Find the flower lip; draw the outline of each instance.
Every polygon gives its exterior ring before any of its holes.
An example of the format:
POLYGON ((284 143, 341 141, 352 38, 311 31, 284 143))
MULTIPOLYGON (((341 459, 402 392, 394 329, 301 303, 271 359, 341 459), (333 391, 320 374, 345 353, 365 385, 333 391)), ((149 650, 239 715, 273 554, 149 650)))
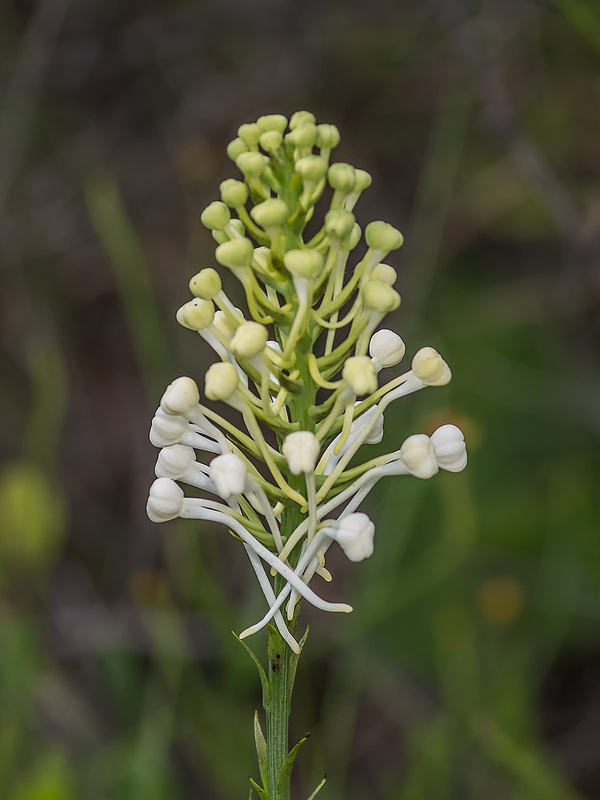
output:
POLYGON ((318 440, 314 434, 308 431, 296 431, 287 435, 282 446, 282 451, 287 461, 291 472, 295 475, 310 473, 314 471, 320 451, 320 445, 318 440))
POLYGON ((374 550, 374 543, 375 525, 365 512, 355 512, 344 517, 340 520, 335 534, 335 538, 342 548, 348 559, 354 562, 358 562, 371 556, 374 550))
POLYGON ((220 496, 226 500, 233 496, 242 495, 245 490, 247 478, 247 467, 243 460, 235 454, 231 453, 217 456, 210 463, 210 470, 209 475, 217 490, 220 496))
POLYGON ((452 424, 446 424, 437 429, 431 436, 431 441, 434 447, 436 458, 440 467, 446 471, 455 472, 463 471, 467 464, 467 452, 463 433, 458 427, 452 424))

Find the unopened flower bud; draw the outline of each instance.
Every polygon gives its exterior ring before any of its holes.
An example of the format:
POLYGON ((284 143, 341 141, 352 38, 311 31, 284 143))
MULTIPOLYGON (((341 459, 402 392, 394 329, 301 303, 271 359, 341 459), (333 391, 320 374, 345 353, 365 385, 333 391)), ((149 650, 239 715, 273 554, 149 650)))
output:
POLYGON ((421 479, 427 479, 438 473, 438 463, 436 458, 434 446, 429 437, 424 434, 416 434, 407 438, 400 449, 400 457, 409 473, 421 479))
POLYGON ((360 169, 356 169, 355 174, 355 179, 354 192, 360 193, 367 189, 371 185, 372 181, 372 176, 367 171, 360 169))
POLYGON ((158 523, 168 521, 178 517, 182 510, 184 501, 184 497, 183 490, 171 479, 164 477, 160 477, 155 480, 150 488, 149 496, 146 509, 147 514, 151 521, 158 523))
POLYGON ((254 253, 254 249, 251 240, 245 237, 241 237, 223 243, 218 246, 215 251, 215 257, 218 262, 224 266, 234 269, 249 266, 254 253))
POLYGON ((312 148, 316 142, 317 136, 317 129, 314 123, 305 123, 296 127, 288 134, 289 140, 295 148, 312 148))
POLYGON ((343 240, 341 243, 341 250, 345 252, 349 252, 355 248, 361 239, 362 231, 358 223, 355 223, 347 239, 343 240))
POLYGON ((257 152, 243 152, 236 160, 236 165, 245 177, 250 178, 258 178, 262 173, 268 161, 267 157, 257 152))
POLYGON ((257 123, 262 132, 272 131, 276 131, 280 133, 284 132, 287 126, 287 118, 280 114, 272 114, 268 115, 265 115, 258 118, 257 123))
POLYGON ((271 249, 265 246, 260 247, 256 248, 255 247, 253 261, 258 267, 266 271, 271 271, 273 268, 272 253, 271 249))
POLYGON ((316 119, 313 113, 306 111, 296 111, 292 116, 289 123, 290 130, 293 130, 301 125, 308 124, 315 124, 316 119))
POLYGON ((184 304, 177 312, 177 321, 183 326, 190 329, 199 331, 205 329, 213 322, 215 311, 212 301, 196 297, 192 300, 184 304))
POLYGON ((376 444, 380 443, 383 439, 384 425, 384 417, 381 413, 377 418, 371 429, 366 437, 365 436, 364 443, 367 444, 376 444))
POLYGON ((338 129, 335 125, 327 124, 319 124, 317 127, 317 136, 316 143, 317 147, 329 150, 333 149, 339 144, 340 138, 340 134, 338 129))
POLYGON ((230 349, 237 357, 246 358, 253 358, 263 351, 266 345, 268 338, 268 332, 267 328, 259 323, 253 321, 249 321, 240 325, 235 332, 230 342, 230 349))
POLYGON ((365 233, 365 239, 369 247, 374 250, 381 250, 387 252, 400 248, 404 242, 404 237, 398 230, 388 223, 381 221, 373 221, 366 226, 365 233))
POLYGON ((351 212, 341 209, 330 209, 325 216, 325 229, 329 237, 333 239, 346 239, 352 233, 355 223, 355 217, 351 212))
POLYGON ((309 155, 297 160, 294 166, 296 172, 300 175, 304 182, 316 183, 323 179, 326 175, 328 166, 326 160, 320 156, 314 155, 309 155))
POLYGON ((192 467, 196 460, 195 451, 190 447, 178 444, 173 445, 162 448, 159 454, 155 469, 156 476, 177 480, 187 472, 192 467))
POLYGON ((404 356, 406 348, 402 338, 392 331, 387 329, 381 329, 374 334, 371 338, 369 346, 369 353, 374 360, 376 367, 385 368, 394 366, 400 362, 404 356))
POLYGON ((375 266, 371 272, 370 277, 371 280, 379 281, 383 283, 387 283, 388 285, 393 286, 397 279, 397 272, 392 266, 382 263, 375 265, 375 266))
POLYGON ((400 295, 388 284, 380 281, 370 280, 362 287, 362 296, 366 307, 371 310, 381 314, 386 314, 398 308, 400 304, 400 295))
POLYGON ((424 347, 419 350, 413 358, 411 367, 414 375, 422 381, 425 385, 436 386, 446 385, 450 381, 452 376, 450 368, 437 351, 431 347, 424 347))
POLYGON ((355 184, 356 171, 354 167, 345 163, 339 162, 331 165, 328 170, 327 177, 330 186, 335 190, 348 194, 353 191, 355 184))
POLYGON ((156 447, 164 448, 173 445, 179 442, 183 436, 189 429, 189 422, 184 416, 167 414, 160 408, 152 420, 149 438, 151 443, 156 447))
POLYGON ((245 183, 235 179, 231 178, 224 181, 220 184, 221 200, 228 206, 235 208, 244 206, 248 198, 248 189, 245 183))
POLYGON ((348 559, 354 562, 359 562, 371 556, 374 550, 374 541, 375 527, 368 515, 362 512, 355 512, 343 517, 339 522, 335 537, 348 559))
POLYGON ((284 256, 283 262, 285 267, 291 274, 295 276, 309 279, 317 277, 321 272, 323 268, 323 256, 319 251, 306 248, 289 250, 284 256))
POLYGON ((268 152, 276 151, 281 146, 283 138, 281 131, 270 130, 261 134, 259 141, 261 147, 268 152))
POLYGON ((314 470, 319 456, 320 448, 319 441, 313 433, 306 431, 296 431, 287 435, 282 446, 282 452, 293 475, 312 473, 314 470))
POLYGON ((224 202, 218 201, 213 201, 204 210, 201 215, 201 220, 203 225, 210 230, 222 230, 227 226, 231 219, 231 215, 228 207, 224 202))
POLYGON ((217 271, 212 268, 205 268, 190 279, 189 286, 191 293, 196 297, 206 300, 211 300, 221 291, 222 287, 221 279, 217 271))
POLYGON ((270 198, 255 206, 251 209, 250 214, 254 221, 264 229, 282 226, 289 216, 289 211, 286 203, 282 200, 278 198, 270 198))
POLYGON ((197 384, 189 377, 184 376, 176 379, 168 386, 161 400, 161 407, 165 413, 173 415, 181 415, 185 416, 195 409, 199 402, 199 394, 197 384))
POLYGON ((237 455, 231 453, 218 456, 210 462, 210 469, 209 476, 216 488, 220 496, 225 500, 231 497, 243 494, 246 488, 247 472, 247 467, 243 460, 237 455))
POLYGON ((375 367, 368 356, 356 356, 346 359, 342 372, 342 378, 357 396, 361 396, 371 394, 377 390, 377 375, 375 367))
POLYGON ((213 321, 213 325, 219 333, 221 333, 225 340, 228 341, 234 336, 236 328, 232 324, 224 311, 218 310, 215 314, 213 321))
POLYGON ((467 453, 463 434, 457 426, 450 424, 446 424, 437 429, 430 437, 434 447, 436 458, 440 468, 453 472, 458 472, 463 470, 467 464, 467 453))
POLYGON ((238 137, 249 147, 258 145, 258 143, 261 131, 257 123, 243 123, 238 129, 238 137))
POLYGON ((231 362, 218 362, 211 365, 208 369, 205 375, 205 394, 208 399, 215 401, 219 400, 223 401, 227 401, 234 395, 239 383, 239 377, 235 367, 231 362))
POLYGON ((237 139, 232 140, 227 147, 227 155, 232 161, 236 162, 238 157, 243 153, 247 152, 248 148, 246 144, 239 138, 235 138, 237 139))

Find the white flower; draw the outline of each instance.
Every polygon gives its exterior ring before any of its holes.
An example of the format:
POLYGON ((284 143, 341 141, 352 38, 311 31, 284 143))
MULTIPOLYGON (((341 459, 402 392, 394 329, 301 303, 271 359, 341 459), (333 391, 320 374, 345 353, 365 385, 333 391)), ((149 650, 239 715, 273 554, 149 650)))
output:
POLYGON ((239 376, 233 364, 229 362, 218 362, 211 365, 208 369, 205 375, 205 394, 208 399, 215 400, 227 401, 234 395, 239 383, 239 376))
POLYGON ((372 336, 369 346, 369 352, 373 360, 375 367, 378 371, 382 368, 392 367, 399 363, 404 356, 406 348, 404 343, 400 336, 388 329, 381 329, 372 336))
POLYGON ((366 513, 356 512, 342 518, 335 533, 335 538, 350 561, 358 562, 371 556, 374 550, 374 542, 375 526, 366 513))
POLYGON ((463 434, 457 426, 450 424, 446 424, 437 429, 431 436, 431 441, 434 447, 436 458, 440 467, 445 470, 453 472, 458 472, 463 470, 467 464, 467 453, 463 434))
POLYGON ((282 446, 282 453, 286 459, 291 472, 295 475, 312 473, 314 471, 320 451, 320 445, 318 440, 313 433, 306 431, 296 431, 287 435, 282 446))
POLYGON ((436 350, 431 347, 423 347, 414 356, 412 362, 412 370, 415 376, 419 378, 423 384, 431 386, 441 386, 447 384, 451 379, 451 371, 448 365, 436 350))
POLYGON ((151 521, 158 523, 168 521, 174 519, 179 516, 183 508, 184 502, 184 495, 182 489, 172 480, 166 477, 159 477, 152 483, 147 504, 147 514, 151 521))
POLYGON ((155 469, 155 474, 159 477, 169 478, 173 480, 177 480, 187 472, 196 462, 194 450, 190 447, 178 444, 162 448, 159 454, 155 469))
POLYGON ((243 460, 237 455, 231 453, 218 456, 210 462, 210 470, 209 475, 219 494, 225 500, 229 499, 231 496, 240 495, 245 491, 247 478, 247 467, 243 460))
POLYGON ((165 413, 173 415, 181 415, 185 416, 191 412, 199 403, 199 394, 197 385, 193 379, 186 377, 180 377, 173 381, 167 388, 161 400, 161 407, 165 413))
POLYGON ((407 438, 400 449, 400 457, 410 474, 423 479, 430 478, 438 472, 438 464, 433 443, 426 434, 416 434, 407 438))
POLYGON ((176 415, 166 414, 160 407, 152 421, 149 439, 155 447, 166 447, 178 443, 189 429, 189 423, 187 419, 180 415, 176 415))
POLYGON ((355 395, 361 396, 373 393, 377 390, 377 375, 375 366, 368 356, 356 356, 346 359, 342 372, 342 376, 355 395))

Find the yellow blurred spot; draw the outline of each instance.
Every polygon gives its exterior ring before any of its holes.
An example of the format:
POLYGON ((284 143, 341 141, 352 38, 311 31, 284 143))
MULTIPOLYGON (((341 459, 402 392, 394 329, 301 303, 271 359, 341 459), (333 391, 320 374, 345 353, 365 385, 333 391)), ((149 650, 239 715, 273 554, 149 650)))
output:
POLYGON ((483 618, 492 625, 505 626, 514 623, 521 614, 523 610, 525 599, 525 594, 522 584, 512 577, 508 576, 497 576, 488 579, 481 584, 478 591, 478 602, 483 618))

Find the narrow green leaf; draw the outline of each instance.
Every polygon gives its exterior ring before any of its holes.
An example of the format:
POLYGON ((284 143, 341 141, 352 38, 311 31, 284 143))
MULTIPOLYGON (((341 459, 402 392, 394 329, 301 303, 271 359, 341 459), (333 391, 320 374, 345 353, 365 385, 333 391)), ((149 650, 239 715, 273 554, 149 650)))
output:
POLYGON ((254 722, 254 733, 257 753, 260 773, 262 782, 264 787, 267 792, 269 791, 268 778, 268 758, 266 741, 260 725, 257 711, 255 711, 254 722))
POLYGON ((299 653, 292 653, 290 657, 290 663, 288 683, 288 707, 291 706, 292 693, 294 684, 298 661, 309 632, 309 628, 308 625, 305 632, 299 643, 299 653))
POLYGON ((313 792, 307 799, 308 800, 314 800, 317 794, 324 785, 326 782, 327 778, 325 775, 323 779, 313 792))
POLYGON ((257 657, 251 649, 234 632, 232 632, 235 637, 246 650, 255 664, 258 671, 262 687, 263 703, 263 707, 267 710, 270 703, 270 690, 265 671, 257 657))
POLYGON ((281 636, 275 627, 267 624, 268 636, 268 654, 270 671, 276 674, 280 672, 282 665, 285 644, 281 636))
POLYGON ((249 778, 250 782, 252 786, 257 792, 262 800, 272 800, 269 794, 256 783, 253 778, 249 778))
POLYGON ((279 773, 277 781, 277 789, 278 797, 287 798, 289 797, 289 791, 291 774, 294 762, 301 745, 309 738, 310 734, 308 734, 295 745, 289 753, 284 762, 279 773))

